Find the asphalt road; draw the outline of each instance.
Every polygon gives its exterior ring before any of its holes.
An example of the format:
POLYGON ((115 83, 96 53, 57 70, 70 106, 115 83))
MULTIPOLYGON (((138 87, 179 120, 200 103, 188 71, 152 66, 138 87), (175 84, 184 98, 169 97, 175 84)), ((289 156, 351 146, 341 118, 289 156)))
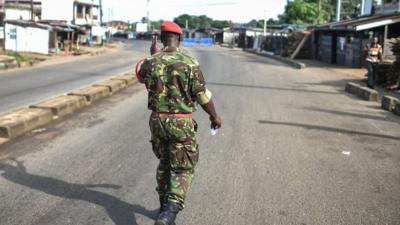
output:
POLYGON ((31 69, 13 70, 0 73, 0 113, 7 111, 48 98, 53 96, 62 94, 71 90, 106 78, 129 70, 133 68, 134 61, 148 53, 148 42, 142 41, 131 40, 126 42, 126 47, 101 56, 89 57, 81 57, 69 62, 60 64, 52 64, 44 66, 35 67, 31 69))
MULTIPOLYGON (((224 124, 217 136, 211 136, 206 115, 199 111, 195 116, 199 124, 200 162, 197 168, 196 176, 187 200, 187 207, 179 216, 177 224, 186 225, 357 225, 400 225, 400 118, 379 109, 378 104, 361 101, 345 94, 343 90, 345 78, 317 68, 299 71, 270 60, 238 51, 213 47, 209 48, 197 47, 190 50, 199 59, 224 124)), ((45 131, 31 134, 0 148, 3 159, 0 163, 0 225, 7 225, 136 225, 152 225, 157 214, 158 200, 155 190, 155 170, 157 162, 153 155, 149 141, 148 117, 149 113, 146 109, 146 90, 138 85, 129 89, 60 122, 49 126, 45 131)))

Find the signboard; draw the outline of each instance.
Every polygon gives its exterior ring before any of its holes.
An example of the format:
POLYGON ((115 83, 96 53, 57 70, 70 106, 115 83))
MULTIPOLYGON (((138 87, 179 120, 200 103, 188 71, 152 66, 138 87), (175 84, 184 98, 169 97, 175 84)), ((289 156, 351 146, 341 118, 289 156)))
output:
POLYGON ((136 32, 140 33, 141 32, 147 32, 148 30, 147 23, 137 23, 136 26, 136 32))

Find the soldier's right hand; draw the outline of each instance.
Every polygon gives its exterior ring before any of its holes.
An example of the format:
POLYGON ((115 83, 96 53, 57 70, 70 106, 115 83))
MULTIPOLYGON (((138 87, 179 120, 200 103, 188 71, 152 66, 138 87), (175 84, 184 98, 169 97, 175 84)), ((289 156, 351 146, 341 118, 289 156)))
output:
POLYGON ((222 121, 221 117, 217 116, 215 117, 210 117, 211 124, 211 128, 214 129, 220 129, 222 125, 222 121))
POLYGON ((156 45, 157 43, 158 35, 154 34, 152 36, 152 45, 156 45))

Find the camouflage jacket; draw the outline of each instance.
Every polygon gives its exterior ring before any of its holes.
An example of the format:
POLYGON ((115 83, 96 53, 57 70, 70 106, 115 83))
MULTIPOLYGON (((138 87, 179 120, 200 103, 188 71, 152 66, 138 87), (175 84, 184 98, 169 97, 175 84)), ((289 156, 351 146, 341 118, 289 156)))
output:
POLYGON ((210 92, 206 90, 204 78, 197 61, 191 57, 185 54, 179 48, 164 48, 163 50, 146 59, 141 67, 139 72, 144 81, 145 84, 148 91, 148 108, 153 111, 157 112, 178 113, 193 113, 196 109, 196 102, 200 104, 205 104, 210 100, 211 96, 210 92))

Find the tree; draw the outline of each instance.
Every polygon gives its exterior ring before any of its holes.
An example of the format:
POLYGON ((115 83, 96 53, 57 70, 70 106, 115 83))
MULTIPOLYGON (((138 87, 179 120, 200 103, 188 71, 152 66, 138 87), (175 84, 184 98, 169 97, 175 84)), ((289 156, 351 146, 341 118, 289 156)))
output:
MULTIPOLYGON (((318 22, 318 7, 317 0, 295 0, 290 2, 286 5, 284 14, 278 16, 280 23, 299 24, 313 24, 318 22)), ((321 0, 321 4, 320 19, 319 23, 325 23, 331 21, 331 15, 335 13, 335 9, 333 7, 334 3, 330 0, 321 0)))
POLYGON ((157 20, 159 21, 151 21, 151 26, 153 29, 160 30, 161 23, 165 21, 162 20, 157 20))
POLYGON ((281 24, 281 21, 272 19, 271 17, 268 21, 267 19, 267 25, 277 25, 281 24))
POLYGON ((232 25, 232 21, 224 20, 213 20, 211 23, 211 27, 220 29, 224 28, 229 27, 232 25))
POLYGON ((285 12, 281 17, 281 18, 285 23, 294 24, 313 24, 315 21, 318 15, 318 5, 315 3, 308 2, 301 0, 296 0, 292 2, 289 2, 285 8, 285 12))
POLYGON ((188 22, 188 26, 191 27, 195 26, 195 22, 193 16, 191 16, 187 14, 183 14, 179 16, 174 19, 174 22, 178 24, 178 25, 182 27, 186 27, 186 21, 188 22))
POLYGON ((175 24, 176 23, 182 27, 186 27, 186 20, 188 23, 188 27, 189 29, 208 28, 212 27, 219 28, 227 27, 231 25, 232 23, 231 21, 221 20, 213 20, 212 18, 205 16, 207 15, 194 16, 186 14, 182 14, 174 19, 175 24))

